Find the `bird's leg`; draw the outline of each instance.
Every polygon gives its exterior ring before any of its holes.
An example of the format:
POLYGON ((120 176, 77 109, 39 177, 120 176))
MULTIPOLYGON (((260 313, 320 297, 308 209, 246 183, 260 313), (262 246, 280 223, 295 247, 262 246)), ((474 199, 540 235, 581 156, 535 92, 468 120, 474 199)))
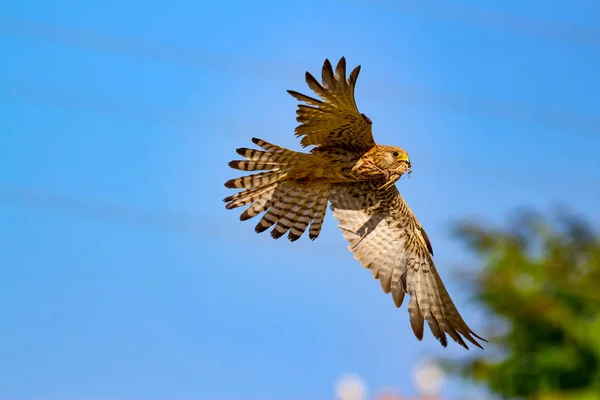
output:
POLYGON ((388 174, 387 180, 383 185, 378 188, 378 190, 384 190, 392 186, 401 176, 402 175, 394 174, 388 174))
POLYGON ((385 177, 386 181, 382 186, 377 189, 380 190, 384 190, 388 188, 394 184, 400 177, 402 175, 399 175, 395 173, 391 173, 379 167, 374 163, 370 161, 368 161, 364 164, 380 172, 385 177))
POLYGON ((380 168, 374 164, 373 163, 373 167, 379 171, 385 176, 386 180, 389 180, 390 178, 390 173, 387 171, 380 168))
POLYGON ((390 178, 390 173, 382 169, 370 160, 361 160, 353 167, 352 172, 359 174, 364 173, 368 173, 370 176, 373 170, 374 170, 379 172, 385 176, 386 180, 390 178))

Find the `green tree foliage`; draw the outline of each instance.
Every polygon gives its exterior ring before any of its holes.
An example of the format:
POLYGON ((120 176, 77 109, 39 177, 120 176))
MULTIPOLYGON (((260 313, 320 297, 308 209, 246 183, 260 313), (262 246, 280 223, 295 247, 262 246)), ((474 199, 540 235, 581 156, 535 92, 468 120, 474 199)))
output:
POLYGON ((550 219, 527 213, 521 213, 508 228, 497 230, 476 224, 462 223, 456 232, 482 263, 481 271, 470 279, 477 298, 489 313, 490 324, 488 328, 490 343, 485 351, 475 353, 473 358, 463 361, 445 361, 451 370, 469 379, 485 384, 493 392, 504 398, 548 399, 600 399, 600 239, 581 219, 561 214, 550 219))

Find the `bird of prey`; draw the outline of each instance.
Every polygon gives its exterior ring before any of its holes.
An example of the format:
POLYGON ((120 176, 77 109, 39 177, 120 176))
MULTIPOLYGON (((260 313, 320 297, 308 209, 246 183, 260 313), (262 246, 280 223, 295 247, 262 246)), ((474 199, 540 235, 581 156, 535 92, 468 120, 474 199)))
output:
POLYGON ((328 202, 355 258, 379 280, 385 293, 391 293, 396 306, 401 307, 406 294, 410 297, 408 308, 411 326, 417 338, 422 341, 425 320, 434 335, 443 346, 447 346, 447 335, 468 349, 464 339, 481 348, 475 338, 486 341, 471 330, 460 315, 449 295, 434 264, 432 246, 424 230, 396 188, 395 182, 404 174, 411 174, 411 164, 407 152, 400 147, 379 145, 373 140, 371 120, 357 109, 354 94, 355 86, 360 70, 359 65, 346 78, 346 62, 342 57, 334 70, 329 60, 325 60, 322 70, 322 84, 307 71, 305 80, 309 87, 320 99, 289 90, 289 94, 304 104, 298 104, 296 136, 301 138, 302 147, 314 146, 309 153, 296 152, 253 137, 252 142, 262 149, 237 148, 237 153, 245 159, 232 161, 228 165, 235 169, 254 173, 225 182, 226 187, 244 190, 224 199, 227 209, 250 205, 239 217, 243 222, 265 211, 255 229, 259 233, 271 228, 271 236, 276 239, 286 234, 289 240, 296 241, 308 229, 309 238, 315 240, 320 234, 328 202))

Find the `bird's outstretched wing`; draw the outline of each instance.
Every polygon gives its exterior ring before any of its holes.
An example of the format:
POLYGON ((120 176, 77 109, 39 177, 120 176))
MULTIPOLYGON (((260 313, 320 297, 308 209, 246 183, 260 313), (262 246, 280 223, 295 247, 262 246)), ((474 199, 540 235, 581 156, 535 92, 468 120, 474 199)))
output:
POLYGON ((298 100, 307 103, 298 105, 297 114, 297 121, 300 122, 295 131, 297 137, 302 137, 301 143, 304 147, 312 145, 318 146, 312 151, 339 149, 363 154, 375 145, 372 134, 371 123, 370 119, 359 112, 355 102, 354 93, 355 84, 360 71, 360 66, 356 67, 346 80, 346 64, 345 59, 341 58, 337 65, 334 73, 331 63, 326 58, 322 71, 322 86, 309 72, 305 72, 307 85, 322 99, 320 100, 289 90, 290 94, 298 100))
POLYGON ((375 279, 379 279, 384 292, 392 294, 396 306, 400 307, 406 293, 411 297, 408 307, 412 329, 419 340, 423 337, 424 321, 427 321, 433 334, 443 346, 447 346, 447 334, 464 347, 468 349, 463 337, 478 347, 482 347, 473 337, 486 341, 474 333, 463 320, 451 299, 437 271, 432 258, 433 252, 427 235, 394 185, 384 191, 376 189, 383 183, 376 181, 363 182, 333 185, 330 197, 331 207, 345 238, 350 242, 349 248, 364 267, 370 269, 375 279))

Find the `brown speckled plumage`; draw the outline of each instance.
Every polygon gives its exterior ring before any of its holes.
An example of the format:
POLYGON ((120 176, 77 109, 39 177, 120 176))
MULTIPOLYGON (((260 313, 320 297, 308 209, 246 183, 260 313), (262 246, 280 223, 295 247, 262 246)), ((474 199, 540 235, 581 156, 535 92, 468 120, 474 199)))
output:
POLYGON ((241 148, 236 151, 246 159, 229 162, 230 167, 244 171, 263 171, 227 181, 225 187, 244 189, 225 199, 227 209, 250 205, 239 217, 244 221, 265 212, 255 229, 259 233, 271 228, 271 235, 276 239, 287 233, 289 240, 296 241, 308 229, 310 239, 316 239, 319 235, 329 201, 343 235, 350 243, 349 248, 363 267, 370 269, 374 277, 379 280, 385 293, 391 293, 396 306, 400 307, 406 294, 410 297, 408 308, 412 328, 417 338, 422 340, 425 320, 434 335, 443 346, 447 345, 447 335, 467 349, 465 339, 480 348, 476 338, 485 341, 471 330, 463 320, 452 301, 433 263, 433 250, 426 233, 398 191, 394 184, 405 172, 410 172, 411 165, 407 152, 398 147, 377 145, 373 138, 370 119, 359 112, 355 102, 354 90, 360 67, 355 68, 347 79, 345 59, 341 58, 334 71, 329 61, 324 62, 321 84, 310 73, 306 73, 306 83, 321 99, 317 99, 292 91, 288 93, 305 104, 298 104, 296 136, 300 137, 302 146, 314 146, 308 154, 286 149, 255 138, 251 140, 262 150, 241 148))

